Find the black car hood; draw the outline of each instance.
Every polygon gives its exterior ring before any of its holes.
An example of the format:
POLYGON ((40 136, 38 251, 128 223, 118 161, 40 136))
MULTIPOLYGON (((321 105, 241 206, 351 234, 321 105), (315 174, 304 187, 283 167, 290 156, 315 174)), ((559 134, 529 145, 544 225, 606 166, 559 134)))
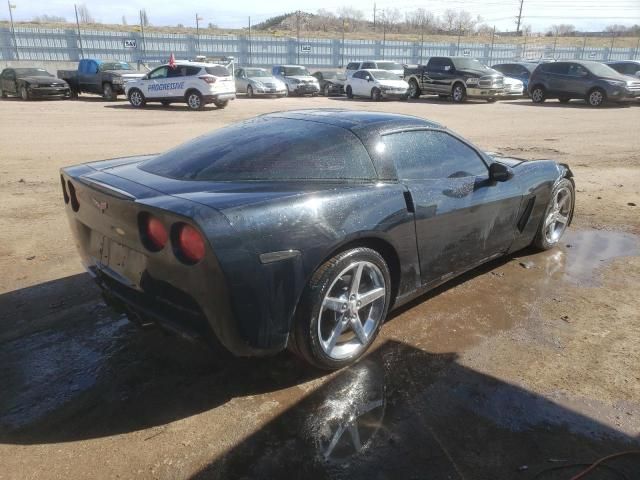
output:
POLYGON ((494 76, 503 76, 499 72, 491 70, 484 70, 470 69, 467 68, 463 69, 455 70, 459 73, 465 74, 468 75, 476 75, 480 77, 489 75, 494 76))
POLYGON ((48 84, 53 83, 67 83, 62 80, 52 76, 25 76, 23 77, 18 77, 19 80, 23 80, 32 83, 44 83, 48 84))

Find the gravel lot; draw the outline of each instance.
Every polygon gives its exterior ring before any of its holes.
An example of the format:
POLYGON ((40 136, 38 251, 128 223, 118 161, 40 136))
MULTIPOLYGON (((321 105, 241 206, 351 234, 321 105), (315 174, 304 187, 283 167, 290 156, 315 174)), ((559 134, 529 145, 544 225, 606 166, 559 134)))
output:
MULTIPOLYGON (((602 456, 640 446, 640 104, 589 109, 582 102, 533 104, 528 100, 457 105, 435 100, 378 103, 333 98, 237 99, 223 111, 211 106, 198 113, 179 105, 133 110, 125 100, 109 103, 87 95, 78 101, 26 102, 11 99, 0 102, 0 337, 0 479, 39 478, 292 478, 330 478, 529 479, 546 468, 564 467, 537 477, 544 479, 568 478, 580 470, 568 464, 591 462, 602 456), (260 360, 233 360, 153 330, 140 330, 110 313, 82 269, 65 218, 57 170, 62 166, 112 157, 159 152, 218 127, 265 112, 309 107, 332 107, 409 113, 441 122, 487 150, 528 158, 556 158, 571 165, 577 180, 577 207, 573 225, 559 249, 543 253, 528 251, 488 265, 442 287, 399 312, 383 328, 375 351, 357 366, 328 376, 312 371, 287 354, 260 360)), ((640 478, 640 456, 627 456, 609 463, 632 478, 640 478)), ((591 478, 616 478, 614 472, 602 470, 591 478)))

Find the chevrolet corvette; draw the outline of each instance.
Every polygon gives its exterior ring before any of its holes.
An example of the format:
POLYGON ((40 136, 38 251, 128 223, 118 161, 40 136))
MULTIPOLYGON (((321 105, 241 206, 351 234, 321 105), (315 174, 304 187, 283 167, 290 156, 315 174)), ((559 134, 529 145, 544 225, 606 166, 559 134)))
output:
POLYGON ((271 113, 224 127, 161 154, 114 159, 62 168, 60 177, 66 212, 83 264, 101 288, 108 303, 136 322, 156 324, 186 337, 220 344, 237 356, 265 355, 288 348, 311 364, 324 369, 337 369, 354 362, 370 347, 389 312, 454 277, 492 259, 531 246, 541 249, 554 248, 571 222, 575 198, 574 178, 568 166, 551 160, 529 161, 486 153, 442 125, 416 117, 376 112, 321 109, 271 113))

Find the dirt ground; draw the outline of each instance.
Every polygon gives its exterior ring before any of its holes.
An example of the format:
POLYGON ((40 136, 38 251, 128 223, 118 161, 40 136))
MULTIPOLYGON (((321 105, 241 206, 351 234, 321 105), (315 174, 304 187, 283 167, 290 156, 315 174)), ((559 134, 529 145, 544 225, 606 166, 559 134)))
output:
MULTIPOLYGON (((78 101, 24 102, 12 99, 0 101, 0 466, 0 479, 43 478, 305 478, 568 479, 585 464, 612 453, 640 448, 640 142, 640 105, 589 109, 582 102, 533 104, 528 100, 458 105, 430 99, 377 103, 336 98, 237 99, 225 110, 188 111, 181 105, 132 110, 124 100, 111 103, 87 96, 78 101), (312 107, 335 107, 408 113, 441 122, 486 150, 530 158, 554 158, 570 164, 578 183, 575 221, 560 247, 548 252, 523 251, 454 280, 394 314, 382 330, 374 352, 356 366, 328 376, 311 370, 286 353, 259 360, 229 359, 155 330, 141 330, 107 309, 81 266, 66 222, 58 174, 59 167, 104 158, 159 152, 236 120, 271 111, 312 107)), ((613 460, 588 478, 640 478, 640 456, 627 455, 613 460)))

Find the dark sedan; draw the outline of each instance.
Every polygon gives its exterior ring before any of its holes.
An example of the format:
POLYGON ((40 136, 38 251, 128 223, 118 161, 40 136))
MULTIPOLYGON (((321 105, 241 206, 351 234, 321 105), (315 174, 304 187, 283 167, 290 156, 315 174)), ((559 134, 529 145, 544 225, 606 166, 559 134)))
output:
POLYGON ((20 96, 24 101, 36 98, 68 98, 70 95, 69 85, 64 81, 55 77, 45 70, 38 68, 5 68, 0 75, 0 97, 5 98, 9 95, 20 96))
POLYGON ((328 71, 317 71, 312 75, 319 81, 320 91, 324 96, 338 96, 344 94, 344 85, 346 81, 346 77, 342 72, 328 71))
POLYGON ((528 161, 489 155, 437 123, 405 115, 339 110, 304 110, 268 114, 222 128, 162 154, 106 160, 62 169, 61 179, 66 211, 83 264, 100 285, 109 304, 127 313, 130 319, 156 323, 184 336, 218 342, 238 356, 273 353, 288 348, 319 368, 334 369, 352 363, 369 348, 389 312, 438 285, 493 258, 533 245, 544 250, 556 246, 571 221, 574 208, 574 184, 569 167, 550 160, 528 161))

